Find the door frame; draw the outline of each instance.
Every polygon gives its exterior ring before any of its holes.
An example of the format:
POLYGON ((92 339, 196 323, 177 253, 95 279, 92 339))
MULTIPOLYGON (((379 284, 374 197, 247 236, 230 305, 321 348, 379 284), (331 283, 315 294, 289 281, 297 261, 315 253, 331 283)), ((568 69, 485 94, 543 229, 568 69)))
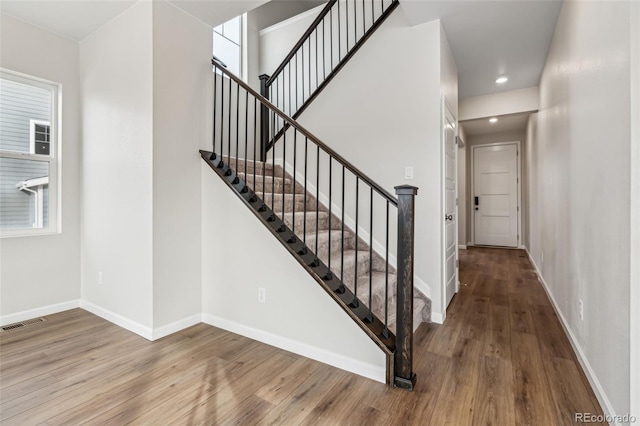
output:
POLYGON ((522 241, 523 237, 522 230, 522 166, 523 159, 522 156, 521 141, 516 141, 498 142, 492 143, 480 144, 471 146, 471 187, 469 193, 470 194, 468 204, 470 213, 471 231, 471 240, 474 246, 475 244, 475 214, 473 208, 474 204, 472 203, 475 192, 475 149, 484 147, 499 146, 515 144, 517 148, 517 234, 517 243, 516 248, 524 248, 522 241))
POLYGON ((441 95, 441 133, 440 150, 441 172, 441 182, 440 186, 441 194, 441 211, 440 215, 441 223, 440 229, 441 243, 441 281, 440 285, 441 289, 440 302, 442 309, 442 323, 445 319, 447 306, 446 301, 446 263, 447 259, 446 254, 446 223, 444 219, 446 207, 446 170, 445 157, 446 131, 445 131, 447 115, 450 115, 455 126, 454 139, 454 162, 455 194, 456 201, 454 217, 455 217, 454 235, 455 251, 455 291, 454 296, 459 290, 459 262, 458 231, 457 227, 458 223, 458 178, 457 173, 458 169, 457 158, 458 154, 457 149, 459 126, 458 119, 454 113, 445 95, 441 95))

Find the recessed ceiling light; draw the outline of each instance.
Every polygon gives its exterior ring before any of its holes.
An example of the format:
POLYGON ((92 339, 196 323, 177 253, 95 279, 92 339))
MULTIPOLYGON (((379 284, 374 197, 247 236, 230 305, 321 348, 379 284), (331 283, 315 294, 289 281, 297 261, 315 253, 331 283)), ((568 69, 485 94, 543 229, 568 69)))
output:
POLYGON ((502 76, 496 79, 496 83, 501 84, 506 83, 508 81, 508 77, 504 76, 502 76))
POLYGON ((493 117, 489 119, 489 122, 491 123, 495 123, 499 120, 495 117, 493 117))

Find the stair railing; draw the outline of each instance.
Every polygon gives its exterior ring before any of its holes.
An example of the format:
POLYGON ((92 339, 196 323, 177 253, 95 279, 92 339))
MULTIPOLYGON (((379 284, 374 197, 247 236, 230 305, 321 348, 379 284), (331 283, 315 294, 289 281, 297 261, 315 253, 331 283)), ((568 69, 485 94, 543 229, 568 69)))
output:
MULTIPOLYGON (((399 3, 398 0, 330 0, 280 64, 270 76, 265 74, 261 75, 261 94, 289 116, 295 119, 299 116, 389 15, 399 3)), ((264 150, 268 151, 275 142, 282 134, 287 122, 276 117, 274 138, 263 140, 264 150)))
POLYGON ((397 199, 324 143, 216 61, 213 61, 213 151, 206 154, 210 164, 237 192, 290 251, 352 317, 359 319, 368 334, 383 343, 393 356, 388 369, 396 372, 388 377, 396 386, 411 390, 415 381, 412 366, 413 342, 413 325, 414 199, 418 188, 407 186, 396 187, 397 199), (267 156, 263 156, 261 136, 266 120, 272 138, 276 119, 286 124, 288 128, 267 156), (376 297, 373 293, 374 278, 384 283, 384 296, 376 297), (396 264, 396 301, 390 292, 396 264), (345 253, 354 254, 352 267, 345 264, 345 253), (320 227, 327 229, 327 240, 320 243, 320 227), (390 329, 394 322, 396 331, 395 335, 390 329))

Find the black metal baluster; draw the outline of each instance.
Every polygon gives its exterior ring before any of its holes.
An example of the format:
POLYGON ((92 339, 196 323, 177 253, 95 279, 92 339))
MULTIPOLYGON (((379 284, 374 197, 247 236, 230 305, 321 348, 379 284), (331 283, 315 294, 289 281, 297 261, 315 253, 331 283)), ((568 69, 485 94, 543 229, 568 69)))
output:
POLYGON ((248 181, 248 173, 247 169, 248 165, 248 128, 248 108, 249 110, 248 101, 248 91, 245 90, 245 138, 244 157, 245 181, 245 185, 248 181))
POLYGON ((359 178, 356 174, 356 186, 355 209, 355 251, 354 274, 354 298, 351 306, 355 308, 359 306, 357 297, 358 289, 358 259, 359 237, 359 229, 358 224, 359 220, 359 178))
POLYGON ((329 230, 328 237, 328 268, 331 269, 331 247, 332 225, 332 179, 333 181, 332 172, 332 157, 330 154, 329 159, 329 199, 328 203, 329 207, 328 218, 328 226, 329 230))
POLYGON ((257 137, 257 99, 258 98, 254 97, 254 129, 253 152, 253 187, 254 193, 256 188, 256 175, 257 171, 256 169, 257 165, 256 158, 256 151, 258 138, 257 137))
MULTIPOLYGON (((330 31, 330 58, 331 72, 333 69, 333 60, 334 62, 333 55, 333 7, 330 11, 330 17, 329 21, 330 31)), ((338 4, 338 10, 339 8, 339 2, 338 4)))
POLYGON ((372 22, 371 26, 373 26, 375 22, 375 15, 374 4, 374 0, 371 0, 371 17, 372 19, 371 24, 372 22))
POLYGON ((345 1, 345 21, 346 29, 345 27, 346 43, 346 52, 350 51, 349 50, 349 27, 348 29, 349 21, 349 14, 348 1, 345 1))
MULTIPOLYGON (((283 145, 283 149, 282 180, 283 178, 282 185, 282 212, 281 217, 284 222, 285 212, 285 191, 286 183, 285 185, 286 153, 286 131, 283 132, 283 139, 282 143, 283 145)), ((284 130, 284 126, 283 129, 284 130)))
POLYGON ((318 86, 318 80, 319 76, 318 69, 319 68, 318 63, 318 27, 314 30, 315 36, 315 61, 316 81, 316 90, 318 86))
POLYGON ((289 88, 288 95, 288 115, 292 117, 292 113, 291 111, 292 107, 291 96, 292 93, 291 88, 291 63, 289 63, 287 67, 288 71, 288 90, 289 88))
POLYGON ((306 228, 307 206, 307 178, 308 146, 308 138, 305 134, 305 142, 304 157, 305 161, 304 164, 304 192, 305 196, 304 201, 303 226, 303 241, 306 246, 306 228))
MULTIPOLYGON (((275 150, 276 152, 275 142, 271 146, 272 154, 272 187, 271 206, 271 210, 275 212, 275 178, 276 180, 275 171, 275 150)), ((273 114, 273 118, 271 136, 271 140, 274 141, 275 139, 275 130, 276 122, 277 118, 275 112, 273 114)))
POLYGON ((308 73, 308 96, 304 99, 303 104, 306 100, 311 94, 311 71, 312 73, 311 64, 311 40, 309 37, 308 42, 309 46, 308 47, 308 56, 309 60, 308 73))
POLYGON ((225 77, 221 76, 221 108, 220 131, 220 135, 221 133, 220 140, 221 144, 220 155, 220 160, 222 165, 223 163, 224 140, 224 78, 225 77))
POLYGON ((342 164, 342 180, 341 203, 341 263, 341 271, 340 280, 344 282, 344 257, 345 239, 344 237, 345 223, 345 166, 346 165, 342 164))
POLYGON ((366 22, 365 15, 366 17, 365 4, 365 0, 362 0, 362 16, 363 34, 363 38, 366 31, 366 22))
POLYGON ((319 227, 319 200, 320 180, 319 182, 320 174, 320 158, 319 160, 320 154, 320 146, 316 145, 317 149, 316 150, 316 227, 315 231, 316 235, 315 244, 315 249, 316 257, 318 254, 318 249, 319 227))
POLYGON ((301 103, 304 104, 305 95, 304 92, 304 87, 305 89, 304 82, 304 76, 305 72, 304 67, 305 64, 304 59, 304 44, 302 44, 301 49, 301 62, 302 66, 301 81, 302 99, 301 103))
POLYGON ((326 78, 326 57, 325 59, 326 53, 326 26, 325 21, 323 18, 323 23, 322 30, 323 28, 322 49, 322 54, 323 74, 323 82, 326 78))
POLYGON ((369 311, 368 320, 373 323, 372 312, 372 286, 373 264, 373 187, 370 187, 370 216, 369 218, 370 222, 369 235, 370 239, 369 244, 369 297, 368 301, 369 311))
POLYGON ((231 164, 230 160, 231 156, 231 120, 232 90, 232 81, 230 77, 229 80, 229 92, 228 115, 228 154, 227 163, 230 169, 231 164))
MULTIPOLYGON (((296 201, 296 174, 297 152, 297 134, 298 130, 294 128, 293 157, 293 190, 294 188, 293 196, 294 200, 292 218, 292 230, 295 235, 295 223, 296 201)), ((303 195, 306 201, 306 194, 303 195)))
POLYGON ((213 79, 213 116, 212 137, 213 147, 212 151, 212 155, 210 156, 210 160, 213 160, 217 158, 216 155, 216 115, 217 93, 217 70, 214 62, 213 79))
POLYGON ((237 87, 236 94, 236 138, 235 167, 236 173, 238 172, 239 148, 239 118, 240 102, 239 91, 240 85, 236 83, 236 89, 237 87))
POLYGON ((387 199, 386 204, 386 228, 385 251, 385 286, 384 309, 384 328, 382 334, 384 338, 389 338, 388 321, 388 306, 389 302, 388 293, 389 263, 389 202, 387 199))

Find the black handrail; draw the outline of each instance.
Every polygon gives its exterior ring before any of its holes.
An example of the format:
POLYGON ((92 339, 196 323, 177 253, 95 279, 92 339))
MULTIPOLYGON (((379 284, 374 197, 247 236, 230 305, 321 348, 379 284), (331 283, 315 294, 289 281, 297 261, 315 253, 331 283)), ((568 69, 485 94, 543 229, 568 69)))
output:
POLYGON ((242 80, 225 68, 216 66, 217 61, 212 60, 212 64, 219 71, 227 76, 245 90, 255 97, 264 105, 283 120, 290 124, 307 137, 329 155, 342 164, 350 171, 368 185, 374 189, 377 193, 385 198, 395 206, 397 207, 398 203, 397 199, 371 179, 338 153, 328 146, 306 129, 299 123, 288 116, 268 100, 253 89, 242 80))

